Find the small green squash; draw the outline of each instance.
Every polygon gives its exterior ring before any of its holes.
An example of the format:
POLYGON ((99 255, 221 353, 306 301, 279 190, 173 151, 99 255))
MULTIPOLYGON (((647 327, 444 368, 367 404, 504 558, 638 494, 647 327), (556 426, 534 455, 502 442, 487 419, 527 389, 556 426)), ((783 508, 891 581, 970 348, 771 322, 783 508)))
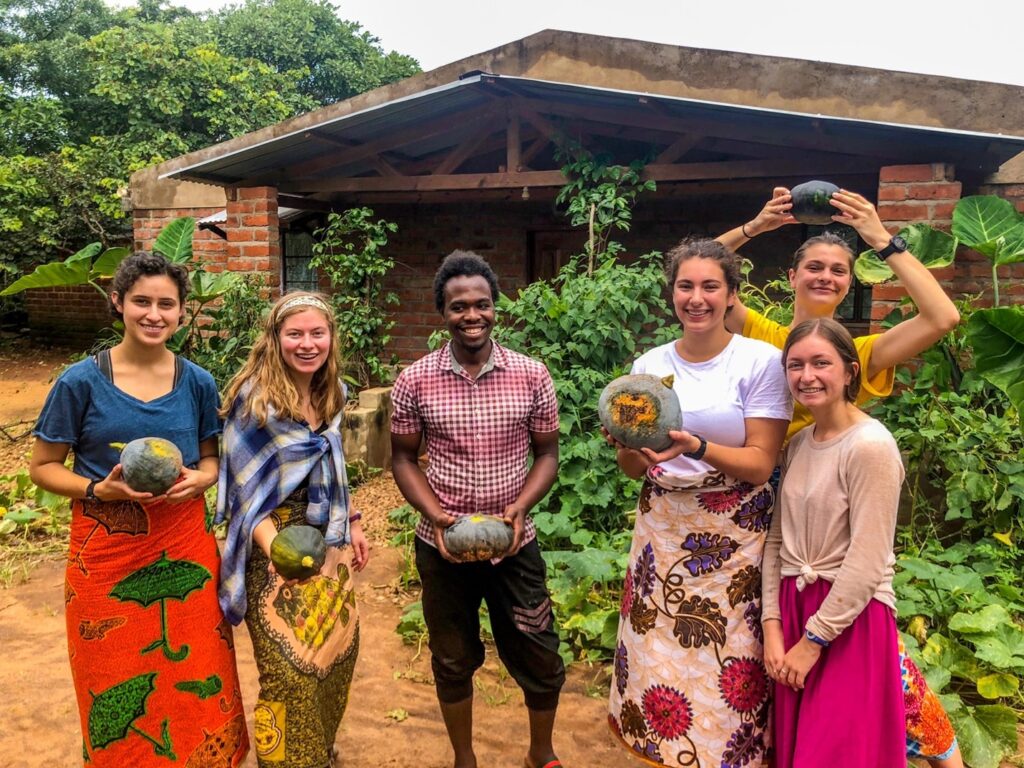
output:
POLYGON ((271 543, 270 551, 271 559, 278 574, 288 580, 294 579, 303 580, 311 577, 319 572, 326 560, 326 545, 323 536, 317 528, 307 525, 291 525, 278 532, 271 543))
POLYGON ((505 555, 511 546, 513 539, 513 528, 498 517, 483 515, 467 515, 460 518, 443 532, 444 546, 454 558, 463 562, 473 562, 487 560, 505 555))
POLYGON ((813 225, 822 225, 832 223, 832 216, 838 214, 839 210, 830 204, 830 200, 833 194, 840 190, 837 186, 829 182, 817 180, 812 180, 796 186, 791 189, 792 203, 791 214, 801 223, 813 225))
POLYGON ((160 495, 166 492, 176 481, 180 475, 183 464, 182 454, 175 444, 165 439, 156 437, 146 437, 134 440, 123 446, 120 455, 120 463, 122 467, 122 476, 127 485, 135 491, 160 495))
POLYGON ((614 439, 627 447, 635 449, 649 448, 657 453, 672 445, 668 431, 682 429, 682 415, 679 400, 672 387, 674 379, 671 375, 663 378, 650 374, 632 374, 617 378, 606 386, 600 396, 598 406, 599 418, 603 426, 614 439))

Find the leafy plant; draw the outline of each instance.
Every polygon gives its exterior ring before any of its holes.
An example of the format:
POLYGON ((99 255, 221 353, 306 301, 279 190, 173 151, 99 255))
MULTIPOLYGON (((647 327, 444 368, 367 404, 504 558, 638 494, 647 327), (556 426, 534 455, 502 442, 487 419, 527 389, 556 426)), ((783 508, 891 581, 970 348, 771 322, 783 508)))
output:
POLYGON ((1017 749, 1016 723, 1024 705, 1019 683, 1024 672, 1024 629, 1015 617, 1024 613, 1024 599, 1019 576, 1024 560, 1021 549, 991 540, 987 542, 959 542, 945 551, 931 543, 922 550, 910 550, 901 556, 894 585, 899 596, 898 611, 911 629, 904 638, 932 689, 939 694, 955 728, 964 757, 973 768, 996 768, 1004 755, 1017 749))
POLYGON ((992 261, 992 277, 994 292, 994 305, 999 306, 999 292, 998 267, 1024 261, 1024 214, 1019 213, 1009 201, 992 195, 967 197, 960 200, 955 207, 952 216, 952 232, 963 244, 992 261))
MULTIPOLYGON (((956 238, 925 224, 913 224, 901 229, 898 234, 907 242, 909 251, 913 254, 929 269, 938 269, 946 267, 953 263, 958 242, 956 238)), ((854 272, 860 282, 871 285, 881 283, 891 279, 895 276, 890 267, 879 258, 874 248, 860 253, 854 264, 854 272)))
POLYGON ((360 387, 366 387, 372 382, 387 383, 393 376, 392 367, 397 361, 397 356, 386 357, 385 348, 390 339, 389 334, 395 323, 388 315, 388 307, 398 303, 397 295, 384 289, 384 280, 394 265, 394 260, 382 253, 390 234, 397 232, 397 225, 382 219, 373 222, 373 210, 362 207, 347 210, 342 214, 330 212, 326 226, 316 231, 311 266, 326 272, 334 290, 332 298, 340 336, 339 341, 342 356, 348 365, 353 383, 360 387))
POLYGON ((568 181, 560 190, 556 198, 556 204, 566 204, 566 214, 573 226, 588 226, 588 238, 585 248, 588 275, 593 273, 597 260, 607 252, 612 255, 622 250, 621 244, 608 240, 615 230, 629 231, 632 218, 631 210, 641 193, 655 190, 655 181, 640 178, 646 161, 636 160, 625 166, 614 164, 608 154, 593 155, 579 143, 563 137, 556 145, 555 159, 563 164, 561 169, 568 181))

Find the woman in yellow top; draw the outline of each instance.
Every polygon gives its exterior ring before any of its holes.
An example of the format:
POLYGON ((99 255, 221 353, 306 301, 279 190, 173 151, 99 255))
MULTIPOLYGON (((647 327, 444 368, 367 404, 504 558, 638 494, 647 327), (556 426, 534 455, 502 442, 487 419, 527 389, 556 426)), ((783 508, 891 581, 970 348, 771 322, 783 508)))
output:
MULTIPOLYGON (((924 265, 885 229, 874 206, 861 195, 841 189, 830 200, 837 211, 832 220, 854 227, 864 242, 881 254, 889 253, 885 260, 918 308, 918 314, 881 333, 854 338, 860 360, 862 384, 858 404, 891 394, 894 380, 894 367, 915 357, 939 340, 959 323, 959 313, 943 289, 924 265)), ((854 254, 848 244, 837 235, 828 232, 808 240, 796 251, 789 278, 794 291, 794 317, 789 327, 778 324, 737 302, 725 321, 730 331, 768 342, 781 349, 791 328, 805 320, 833 316, 852 286, 854 254)), ((776 187, 772 197, 754 219, 718 237, 718 241, 735 251, 756 236, 796 222, 790 212, 792 201, 788 188, 776 187)), ((797 404, 787 438, 813 421, 806 409, 797 404)))
MULTIPOLYGON (((884 259, 918 308, 918 314, 883 332, 854 338, 861 369, 861 386, 856 405, 891 394, 895 366, 912 359, 939 340, 959 323, 959 312, 929 270, 909 251, 901 239, 892 237, 882 223, 874 206, 860 194, 841 189, 830 200, 837 210, 832 220, 853 227, 862 239, 884 259)), ((843 239, 831 232, 808 239, 796 252, 788 276, 794 292, 793 320, 788 328, 772 321, 736 301, 725 322, 728 330, 783 348, 791 328, 806 320, 833 316, 848 293, 853 281, 853 251, 843 239)), ((924 757, 934 768, 964 768, 951 724, 935 694, 929 688, 899 640, 907 719, 907 753, 913 757, 924 757)), ((790 213, 793 202, 788 188, 776 187, 771 198, 755 218, 716 238, 734 252, 755 237, 797 221, 790 213)), ((805 407, 795 402, 794 415, 787 434, 787 440, 814 420, 805 407)))

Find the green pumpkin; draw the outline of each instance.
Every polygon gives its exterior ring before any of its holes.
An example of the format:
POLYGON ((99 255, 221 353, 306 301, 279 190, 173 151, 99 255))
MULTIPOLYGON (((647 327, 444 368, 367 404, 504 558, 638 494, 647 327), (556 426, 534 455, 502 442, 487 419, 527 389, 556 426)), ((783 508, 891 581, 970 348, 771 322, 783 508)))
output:
POLYGON ((291 525, 279 531, 271 542, 270 553, 271 559, 278 574, 288 580, 294 579, 303 580, 318 574, 326 559, 326 544, 323 536, 317 528, 306 525, 291 525))
POLYGON ((682 415, 679 400, 672 387, 674 379, 671 375, 663 378, 650 374, 632 374, 617 378, 605 387, 599 398, 598 413, 601 423, 612 437, 624 446, 634 449, 649 448, 656 452, 663 451, 672 444, 668 431, 682 429, 682 415))
POLYGON ((131 441, 122 448, 119 461, 122 467, 122 476, 126 484, 135 491, 160 495, 166 492, 176 481, 180 475, 183 464, 182 454, 175 444, 163 438, 146 437, 131 441))
POLYGON ((462 562, 473 562, 487 560, 507 554, 513 540, 513 528, 498 517, 483 515, 467 515, 460 518, 444 531, 443 538, 445 547, 454 558, 462 562))
POLYGON ((833 194, 840 190, 837 186, 829 182, 817 180, 813 180, 793 187, 791 191, 792 203, 791 214, 801 223, 813 225, 822 225, 832 223, 832 216, 838 214, 839 210, 830 204, 830 200, 833 194))

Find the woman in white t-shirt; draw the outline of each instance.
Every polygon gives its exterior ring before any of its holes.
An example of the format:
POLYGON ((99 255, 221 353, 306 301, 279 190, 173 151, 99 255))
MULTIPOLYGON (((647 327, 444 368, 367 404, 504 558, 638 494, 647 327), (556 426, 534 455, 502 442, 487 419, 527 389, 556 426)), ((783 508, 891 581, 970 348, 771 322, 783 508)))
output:
POLYGON ((760 564, 774 501, 770 479, 793 410, 777 348, 726 331, 725 316, 735 302, 740 281, 739 259, 713 239, 682 242, 668 253, 666 273, 672 287, 673 307, 684 331, 678 340, 647 352, 634 363, 632 373, 671 374, 682 408, 682 430, 670 432, 674 444, 662 453, 631 450, 617 444, 619 466, 629 477, 644 478, 622 601, 609 718, 613 732, 634 755, 651 764, 695 768, 735 764, 753 767, 764 765, 770 682, 763 666, 760 615, 760 564))

